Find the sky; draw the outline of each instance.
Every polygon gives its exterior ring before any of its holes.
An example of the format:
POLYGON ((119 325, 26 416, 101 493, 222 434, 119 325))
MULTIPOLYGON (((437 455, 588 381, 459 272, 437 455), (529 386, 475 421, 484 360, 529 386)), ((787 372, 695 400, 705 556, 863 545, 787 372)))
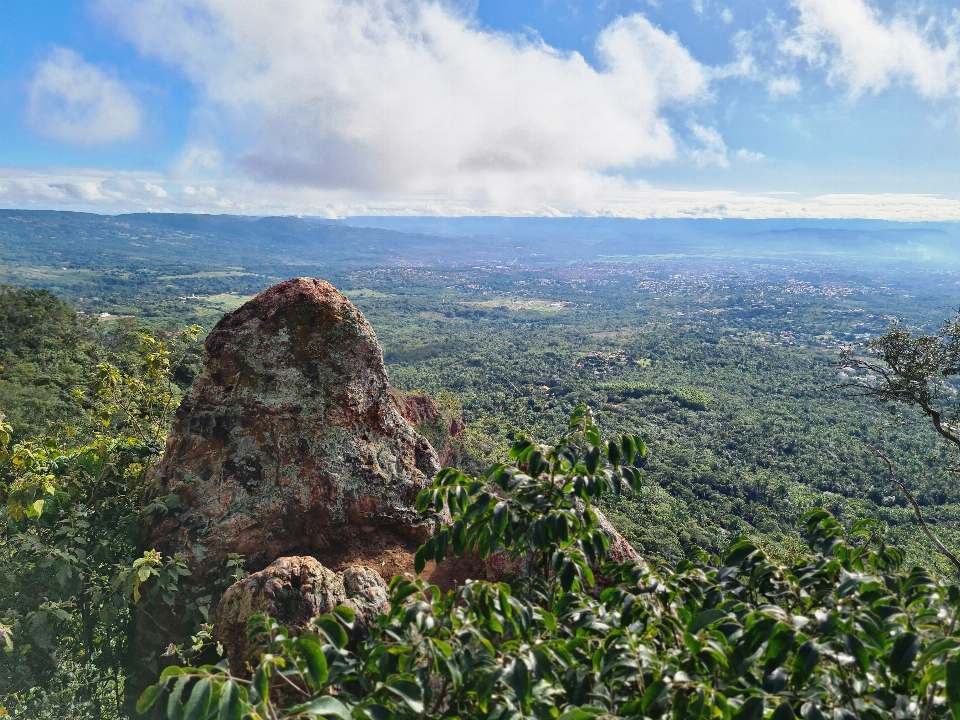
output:
POLYGON ((943 0, 347 0, 0 0, 0 207, 119 212, 159 211, 338 217, 361 215, 535 215, 540 216, 873 218, 895 220, 960 220, 960 9, 943 0))

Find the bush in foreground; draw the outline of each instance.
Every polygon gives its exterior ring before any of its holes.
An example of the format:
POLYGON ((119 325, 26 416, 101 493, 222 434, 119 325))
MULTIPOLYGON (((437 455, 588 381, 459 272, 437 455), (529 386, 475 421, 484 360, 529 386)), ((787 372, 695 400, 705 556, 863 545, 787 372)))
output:
POLYGON ((353 647, 347 641, 354 617, 347 607, 315 619, 313 632, 295 638, 268 617, 254 615, 248 628, 255 645, 247 677, 232 676, 226 666, 171 667, 141 697, 138 709, 175 720, 262 718, 537 718, 656 717, 749 720, 907 718, 960 717, 960 588, 944 585, 922 568, 903 569, 901 553, 885 544, 876 524, 861 522, 847 534, 826 511, 813 511, 803 518, 811 551, 788 566, 775 564, 747 539, 735 541, 722 558, 705 556, 661 575, 641 565, 605 563, 606 542, 591 507, 605 492, 637 489, 641 478, 634 464, 645 449, 633 435, 603 442, 589 412, 581 406, 572 417, 569 433, 554 447, 519 439, 511 453, 512 466, 496 466, 478 479, 447 468, 420 497, 420 507, 449 508, 453 523, 419 550, 417 563, 453 555, 507 553, 519 572, 509 583, 470 582, 447 595, 420 580, 396 576, 391 583, 392 607, 366 639, 353 647))

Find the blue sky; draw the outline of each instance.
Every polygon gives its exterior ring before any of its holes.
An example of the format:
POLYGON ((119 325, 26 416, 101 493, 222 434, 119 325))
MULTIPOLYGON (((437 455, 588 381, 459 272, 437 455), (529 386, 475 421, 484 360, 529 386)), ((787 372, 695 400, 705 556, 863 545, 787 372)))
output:
POLYGON ((436 3, 407 0, 274 0, 0 0, 0 206, 123 212, 141 210, 342 216, 358 214, 554 214, 711 217, 871 217, 909 220, 960 218, 960 15, 951 4, 917 0, 739 0, 448 0, 436 3))

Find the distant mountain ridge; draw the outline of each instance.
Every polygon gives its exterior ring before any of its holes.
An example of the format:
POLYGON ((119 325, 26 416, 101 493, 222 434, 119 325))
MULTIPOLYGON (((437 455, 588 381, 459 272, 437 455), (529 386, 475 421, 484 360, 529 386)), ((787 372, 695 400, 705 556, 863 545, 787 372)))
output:
POLYGON ((0 210, 0 262, 97 268, 140 261, 175 269, 183 258, 212 269, 227 266, 271 268, 335 268, 428 265, 450 266, 495 263, 529 265, 639 259, 645 256, 682 255, 737 259, 812 260, 864 263, 932 263, 960 267, 960 223, 900 223, 866 220, 737 220, 681 219, 639 220, 610 218, 404 217, 358 217, 335 221, 318 218, 143 213, 111 216, 58 211, 0 210))

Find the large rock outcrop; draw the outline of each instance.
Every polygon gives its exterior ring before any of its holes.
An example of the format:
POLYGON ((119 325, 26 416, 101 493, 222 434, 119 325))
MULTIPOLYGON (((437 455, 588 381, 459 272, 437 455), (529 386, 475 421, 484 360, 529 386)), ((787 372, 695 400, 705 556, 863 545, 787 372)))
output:
MULTIPOLYGON (((230 649, 231 663, 242 666, 246 650, 243 625, 253 611, 273 613, 295 628, 304 628, 311 617, 342 603, 353 604, 364 622, 373 622, 386 603, 386 580, 399 573, 412 573, 415 550, 445 519, 435 515, 421 516, 415 509, 415 497, 439 469, 437 454, 403 415, 435 433, 446 446, 463 431, 462 415, 446 417, 429 398, 391 392, 380 347, 368 322, 347 298, 325 281, 298 277, 270 288, 221 320, 206 339, 207 359, 200 379, 178 409, 163 457, 155 471, 158 497, 177 495, 180 503, 166 515, 147 518, 143 544, 168 556, 181 553, 192 574, 182 580, 177 607, 142 600, 135 611, 128 702, 157 677, 163 647, 189 639, 188 611, 204 600, 213 608, 217 635, 230 649), (228 560, 233 553, 243 555, 251 576, 226 589, 228 560)), ((448 590, 470 578, 497 579, 522 569, 501 556, 486 561, 467 556, 427 567, 423 578, 448 590)), ((603 525, 612 538, 611 559, 633 559, 637 555, 610 525, 603 525)))
POLYGON ((415 497, 440 467, 431 445, 402 417, 389 386, 380 346, 369 323, 344 295, 324 281, 300 277, 268 289, 219 321, 206 340, 207 357, 201 377, 178 409, 163 457, 155 471, 158 497, 179 496, 179 505, 165 515, 146 518, 143 543, 168 557, 180 553, 192 573, 181 580, 175 608, 147 597, 136 607, 130 660, 133 674, 128 683, 128 705, 157 676, 166 644, 187 642, 200 605, 216 608, 227 583, 227 562, 233 552, 244 556, 247 571, 256 573, 283 556, 314 556, 335 573, 355 564, 376 568, 385 577, 411 569, 415 548, 433 532, 440 519, 415 512, 415 497))
POLYGON ((297 278, 268 289, 220 321, 205 341, 208 356, 201 378, 178 410, 163 459, 156 471, 162 493, 177 492, 182 506, 148 528, 146 544, 165 553, 183 552, 193 573, 192 582, 203 584, 211 572, 220 573, 230 553, 245 555, 248 569, 259 570, 280 556, 335 550, 348 534, 386 527, 420 541, 432 531, 431 522, 414 511, 415 496, 439 468, 436 452, 403 418, 390 391, 380 347, 369 323, 344 295, 322 280, 297 278))

